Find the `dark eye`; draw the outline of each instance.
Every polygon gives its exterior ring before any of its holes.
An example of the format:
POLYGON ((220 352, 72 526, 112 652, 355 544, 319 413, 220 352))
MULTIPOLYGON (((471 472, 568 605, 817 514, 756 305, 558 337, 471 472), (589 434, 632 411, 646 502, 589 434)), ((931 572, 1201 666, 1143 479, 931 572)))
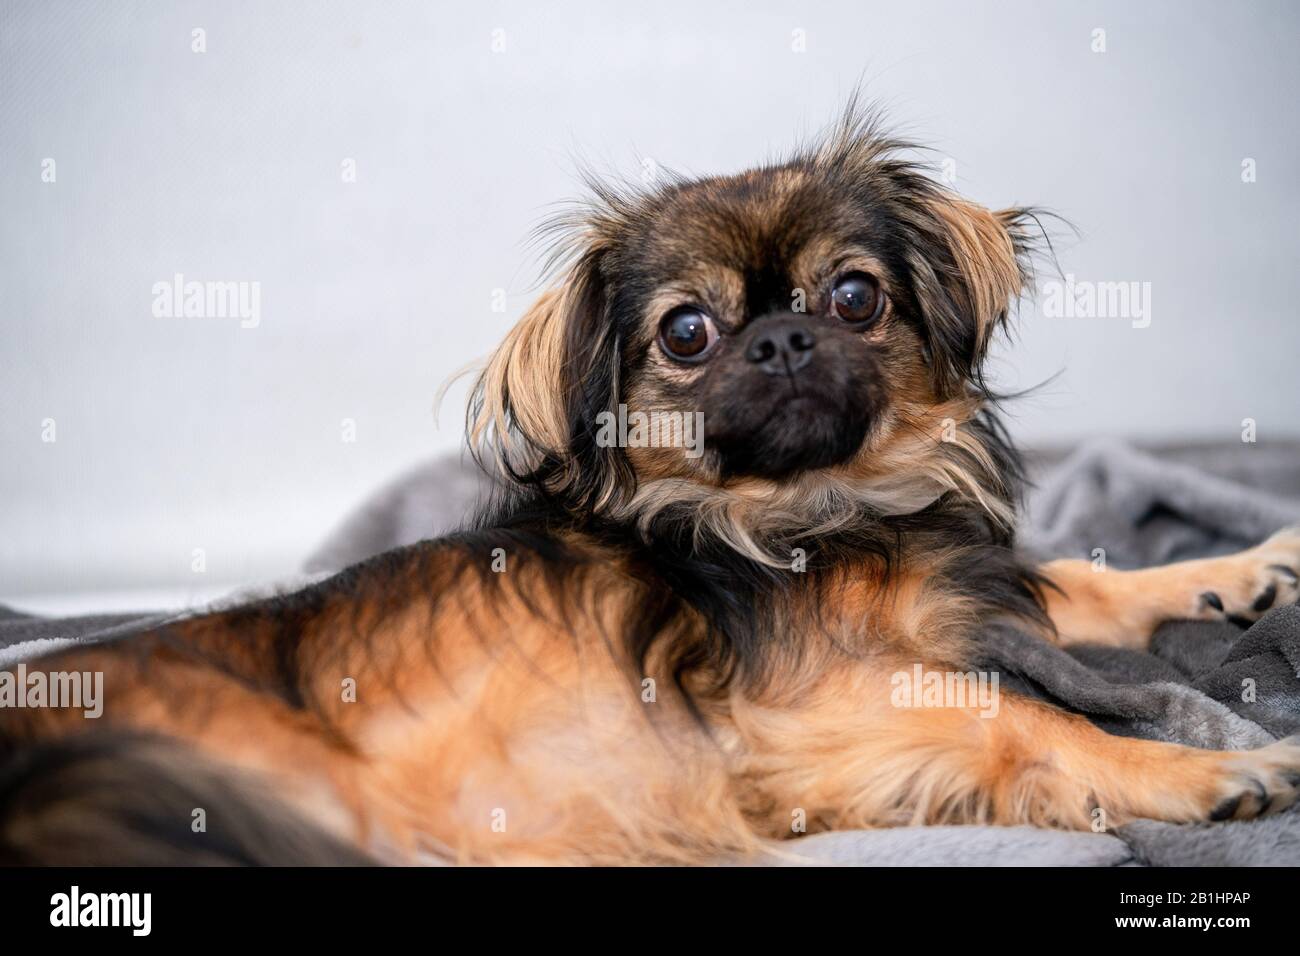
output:
POLYGON ((678 360, 693 361, 702 357, 719 337, 713 321, 709 316, 693 308, 684 307, 671 311, 661 322, 659 336, 660 345, 666 354, 678 360))
POLYGON ((866 323, 878 319, 883 310, 885 297, 878 282, 870 275, 858 271, 847 275, 840 279, 834 288, 831 298, 831 311, 837 316, 847 322, 858 324, 866 323))

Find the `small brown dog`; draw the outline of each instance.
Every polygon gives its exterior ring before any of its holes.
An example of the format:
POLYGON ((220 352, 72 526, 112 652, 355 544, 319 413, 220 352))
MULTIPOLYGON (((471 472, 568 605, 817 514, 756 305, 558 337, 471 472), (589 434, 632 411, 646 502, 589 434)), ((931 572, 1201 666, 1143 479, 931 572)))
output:
POLYGON ((918 823, 996 823, 1088 828, 1098 807, 1112 824, 1140 817, 1186 822, 1252 816, 1290 804, 1300 783, 1300 741, 1237 754, 1110 736, 1080 716, 1004 692, 993 715, 970 700, 899 706, 897 675, 965 673, 973 639, 989 621, 1010 620, 1050 641, 1142 645, 1165 618, 1256 617, 1272 603, 1296 599, 1300 533, 1284 532, 1246 553, 1146 570, 1094 572, 1086 561, 1028 565, 1012 549, 1019 462, 993 415, 980 368, 989 343, 1027 282, 1033 212, 985 210, 933 184, 856 109, 832 133, 790 161, 729 177, 673 182, 640 195, 596 184, 595 202, 569 218, 559 283, 532 308, 489 362, 471 408, 473 445, 505 490, 472 530, 383 555, 306 591, 182 622, 112 646, 63 653, 37 662, 42 671, 104 671, 107 697, 101 721, 60 710, 0 712, 11 767, 0 786, 0 849, 10 861, 137 862, 242 858, 285 862, 357 858, 483 862, 698 862, 755 851, 802 831, 918 823), (287 848, 274 806, 318 827, 287 848), (706 430, 692 452, 687 431, 700 412, 706 430), (192 807, 207 806, 207 832, 192 830, 192 807), (274 830, 278 851, 254 846, 274 830))

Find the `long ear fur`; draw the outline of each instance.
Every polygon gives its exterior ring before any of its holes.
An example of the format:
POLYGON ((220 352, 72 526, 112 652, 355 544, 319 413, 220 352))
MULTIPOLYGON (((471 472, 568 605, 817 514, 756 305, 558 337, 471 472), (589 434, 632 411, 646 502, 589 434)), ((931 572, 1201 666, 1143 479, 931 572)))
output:
POLYGON ((475 385, 469 409, 470 449, 486 471, 561 500, 569 510, 591 514, 607 506, 628 488, 632 472, 620 448, 601 448, 596 441, 598 413, 615 410, 618 401, 621 346, 615 327, 608 319, 597 251, 581 256, 557 286, 541 296, 499 346, 475 385))

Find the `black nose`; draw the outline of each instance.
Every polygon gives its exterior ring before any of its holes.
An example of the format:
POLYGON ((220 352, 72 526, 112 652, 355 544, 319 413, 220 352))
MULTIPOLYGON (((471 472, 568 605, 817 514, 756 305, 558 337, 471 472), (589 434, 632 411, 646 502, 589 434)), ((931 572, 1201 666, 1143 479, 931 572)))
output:
POLYGON ((814 333, 803 319, 789 318, 785 319, 764 319, 755 330, 753 337, 745 352, 747 360, 756 365, 766 374, 792 374, 809 363, 816 341, 814 333))

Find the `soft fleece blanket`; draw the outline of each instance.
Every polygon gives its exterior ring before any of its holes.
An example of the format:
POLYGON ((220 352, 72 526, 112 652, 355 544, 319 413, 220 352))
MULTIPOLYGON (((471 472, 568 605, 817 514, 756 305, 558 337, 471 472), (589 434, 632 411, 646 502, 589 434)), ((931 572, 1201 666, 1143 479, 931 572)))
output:
MULTIPOLYGON (((1149 653, 1090 647, 1062 650, 1010 629, 991 627, 982 638, 980 667, 1000 671, 1004 686, 1041 697, 1084 714, 1110 732, 1221 749, 1251 748, 1300 730, 1300 606, 1275 607, 1245 631, 1227 623, 1170 622, 1156 635, 1149 653), (1256 699, 1248 704, 1240 699, 1245 676, 1256 681, 1256 699)), ((1233 551, 1250 546, 1282 527, 1300 523, 1300 444, 1165 447, 1156 454, 1115 443, 1096 443, 1067 455, 1044 453, 1031 460, 1036 486, 1029 496, 1023 543, 1040 556, 1090 556, 1093 548, 1104 547, 1109 565, 1120 569, 1233 551)), ((823 834, 797 841, 770 863, 908 865, 1300 865, 1300 809, 1295 809, 1260 821, 1189 825, 1139 821, 1109 833, 1067 833, 1024 827, 922 827, 823 834)), ((375 553, 453 529, 471 512, 481 486, 472 468, 453 456, 423 465, 383 489, 350 516, 307 562, 308 572, 331 572, 375 553)), ((0 666, 76 641, 113 639, 159 621, 152 615, 47 620, 0 611, 0 666)))

